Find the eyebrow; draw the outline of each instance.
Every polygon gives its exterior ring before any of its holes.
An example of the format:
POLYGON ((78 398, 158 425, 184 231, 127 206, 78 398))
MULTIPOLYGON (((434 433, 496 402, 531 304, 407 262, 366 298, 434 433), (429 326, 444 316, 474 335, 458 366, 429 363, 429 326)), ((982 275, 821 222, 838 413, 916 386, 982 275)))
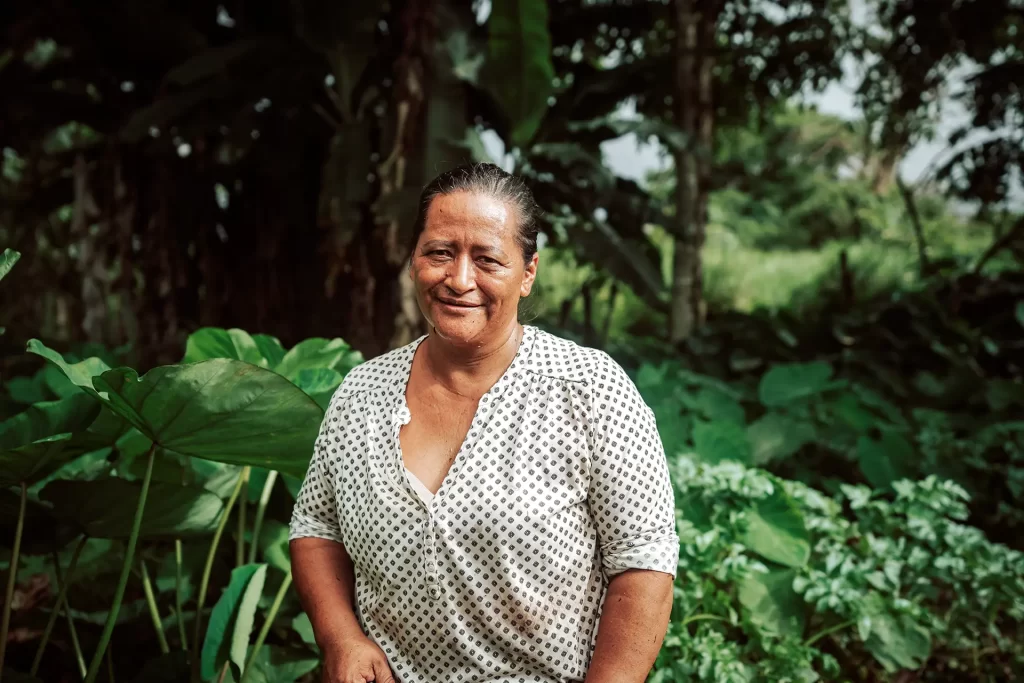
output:
MULTIPOLYGON (((434 239, 423 243, 422 251, 428 251, 432 249, 443 248, 453 249, 457 246, 455 242, 446 240, 434 239)), ((478 254, 487 254, 501 258, 508 258, 503 250, 497 247, 480 245, 472 247, 472 251, 478 254)))

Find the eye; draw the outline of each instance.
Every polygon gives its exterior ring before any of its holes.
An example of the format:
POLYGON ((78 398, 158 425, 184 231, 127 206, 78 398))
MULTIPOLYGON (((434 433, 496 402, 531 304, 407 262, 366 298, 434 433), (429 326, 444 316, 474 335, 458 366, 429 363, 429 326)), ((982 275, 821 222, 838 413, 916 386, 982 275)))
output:
POLYGON ((482 256, 478 259, 490 265, 499 265, 498 261, 490 257, 482 256))

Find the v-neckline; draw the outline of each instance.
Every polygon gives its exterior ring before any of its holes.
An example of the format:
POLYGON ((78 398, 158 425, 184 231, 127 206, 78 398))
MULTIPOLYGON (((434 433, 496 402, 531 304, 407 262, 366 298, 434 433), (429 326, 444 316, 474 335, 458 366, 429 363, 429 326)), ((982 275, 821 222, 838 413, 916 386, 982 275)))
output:
MULTIPOLYGON (((482 395, 478 402, 470 425, 437 491, 433 493, 430 504, 424 503, 429 511, 443 494, 460 471, 467 452, 471 451, 480 435, 481 422, 491 406, 501 395, 521 374, 532 349, 536 334, 536 328, 530 325, 522 324, 523 332, 515 355, 509 365, 490 389, 482 395)), ((400 377, 404 376, 404 381, 397 382, 398 389, 393 414, 393 466, 408 484, 407 489, 411 491, 412 485, 404 474, 406 468, 400 440, 400 432, 402 427, 411 421, 411 414, 406 396, 416 353, 423 341, 427 340, 427 335, 423 335, 410 345, 410 350, 406 358, 406 363, 400 372, 400 377)))

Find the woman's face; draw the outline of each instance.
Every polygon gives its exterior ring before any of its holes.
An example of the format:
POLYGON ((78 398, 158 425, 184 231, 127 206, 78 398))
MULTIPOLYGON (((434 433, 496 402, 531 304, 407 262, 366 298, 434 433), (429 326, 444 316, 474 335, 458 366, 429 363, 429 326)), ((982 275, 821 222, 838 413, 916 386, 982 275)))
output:
POLYGON ((469 192, 458 192, 435 197, 428 208, 424 229, 419 238, 411 260, 410 273, 416 288, 418 303, 424 316, 441 337, 460 343, 485 343, 509 328, 516 321, 519 298, 529 295, 536 274, 537 254, 527 264, 516 240, 516 212, 502 201, 485 194, 469 192))

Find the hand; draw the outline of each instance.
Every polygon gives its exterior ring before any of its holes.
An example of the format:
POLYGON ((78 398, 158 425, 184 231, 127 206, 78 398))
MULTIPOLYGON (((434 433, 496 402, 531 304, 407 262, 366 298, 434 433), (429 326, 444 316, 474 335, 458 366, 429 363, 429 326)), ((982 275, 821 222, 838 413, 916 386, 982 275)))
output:
POLYGON ((384 652, 371 640, 363 634, 346 640, 342 643, 324 649, 324 672, 323 683, 395 683, 384 652))

